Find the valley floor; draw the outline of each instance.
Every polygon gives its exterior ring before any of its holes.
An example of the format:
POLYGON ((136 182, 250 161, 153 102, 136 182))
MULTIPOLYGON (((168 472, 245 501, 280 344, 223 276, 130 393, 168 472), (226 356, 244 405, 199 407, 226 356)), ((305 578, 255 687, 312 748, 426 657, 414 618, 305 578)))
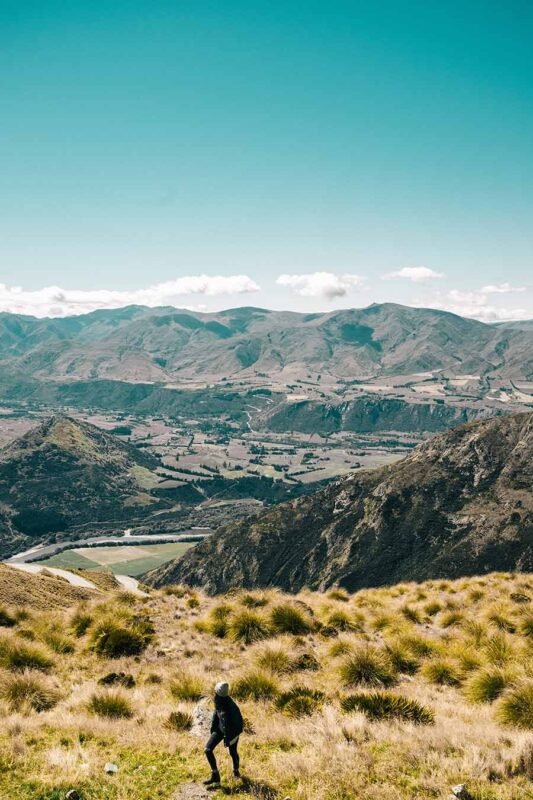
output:
POLYGON ((276 591, 235 593, 214 599, 179 586, 137 597, 118 591, 86 592, 77 604, 70 594, 64 608, 48 603, 13 604, 8 591, 14 579, 5 567, 0 612, 0 797, 12 800, 62 800, 71 788, 85 800, 172 800, 182 784, 200 782, 208 775, 203 750, 214 682, 229 680, 247 721, 241 747, 244 780, 229 778, 229 759, 222 745, 217 752, 222 770, 223 786, 209 795, 217 800, 227 795, 268 800, 417 800, 449 797, 452 785, 465 782, 473 800, 524 800, 533 796, 533 575, 496 574, 457 581, 436 581, 363 591, 351 596, 338 589, 325 595, 305 592, 293 598, 276 591), (117 774, 105 774, 106 762, 117 764, 117 774), (113 686, 97 683, 114 672, 113 686))

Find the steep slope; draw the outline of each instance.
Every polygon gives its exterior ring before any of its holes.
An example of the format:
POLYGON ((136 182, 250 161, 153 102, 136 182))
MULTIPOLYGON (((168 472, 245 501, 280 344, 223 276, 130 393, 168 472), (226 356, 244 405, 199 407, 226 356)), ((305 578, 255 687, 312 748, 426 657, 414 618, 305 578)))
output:
POLYGON ((29 432, 0 451, 0 555, 5 556, 24 546, 64 532, 73 526, 102 521, 112 521, 134 515, 155 501, 146 491, 157 481, 152 471, 158 464, 154 458, 122 442, 115 437, 91 425, 63 416, 56 416, 29 432))
POLYGON ((446 369, 452 375, 465 373, 508 378, 527 378, 533 376, 533 330, 527 326, 490 325, 438 310, 410 308, 389 303, 322 314, 301 314, 290 312, 276 312, 255 308, 239 308, 205 315, 173 308, 128 308, 60 319, 38 319, 0 313, 0 363, 4 373, 47 380, 60 378, 163 382, 238 375, 244 378, 259 373, 268 376, 305 377, 310 370, 339 377, 358 379, 446 369))
POLYGON ((533 412, 467 424, 427 441, 401 462, 375 470, 358 472, 312 496, 281 504, 263 515, 227 528, 189 552, 186 556, 147 577, 155 586, 176 581, 201 586, 213 594, 236 587, 278 586, 294 592, 305 586, 321 590, 336 583, 350 589, 444 576, 453 577, 497 570, 533 570, 533 412))

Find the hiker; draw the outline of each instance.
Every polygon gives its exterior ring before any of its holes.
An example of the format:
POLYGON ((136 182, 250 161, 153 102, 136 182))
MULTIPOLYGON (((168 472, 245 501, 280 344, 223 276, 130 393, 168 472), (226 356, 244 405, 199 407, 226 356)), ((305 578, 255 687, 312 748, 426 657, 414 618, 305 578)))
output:
POLYGON ((205 747, 205 754, 212 771, 211 777, 203 783, 207 785, 212 785, 220 782, 220 775, 213 749, 222 741, 229 751, 232 760, 234 777, 239 778, 240 774, 239 768, 240 762, 238 751, 238 743, 239 737, 243 730, 243 720, 241 712, 238 706, 229 694, 229 685, 225 682, 216 683, 214 700, 215 706, 211 727, 211 735, 205 747))

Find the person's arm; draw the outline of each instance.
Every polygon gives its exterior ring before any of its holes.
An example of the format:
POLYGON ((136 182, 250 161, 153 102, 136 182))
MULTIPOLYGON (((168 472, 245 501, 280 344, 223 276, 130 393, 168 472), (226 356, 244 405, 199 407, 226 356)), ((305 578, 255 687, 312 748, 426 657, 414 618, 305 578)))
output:
POLYGON ((215 710, 212 717, 211 726, 210 730, 211 734, 220 732, 220 727, 218 715, 216 711, 215 710))

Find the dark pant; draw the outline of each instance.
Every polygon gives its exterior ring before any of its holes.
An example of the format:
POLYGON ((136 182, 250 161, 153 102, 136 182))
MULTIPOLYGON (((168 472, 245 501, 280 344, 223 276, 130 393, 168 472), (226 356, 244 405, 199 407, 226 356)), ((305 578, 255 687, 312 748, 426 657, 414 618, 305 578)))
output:
MULTIPOLYGON (((220 732, 214 732, 210 737, 205 748, 205 754, 209 764, 213 772, 218 772, 217 762, 214 754, 214 750, 224 737, 220 732)), ((229 752, 232 759, 234 772, 239 770, 240 759, 238 752, 238 739, 234 743, 229 745, 229 752)))

